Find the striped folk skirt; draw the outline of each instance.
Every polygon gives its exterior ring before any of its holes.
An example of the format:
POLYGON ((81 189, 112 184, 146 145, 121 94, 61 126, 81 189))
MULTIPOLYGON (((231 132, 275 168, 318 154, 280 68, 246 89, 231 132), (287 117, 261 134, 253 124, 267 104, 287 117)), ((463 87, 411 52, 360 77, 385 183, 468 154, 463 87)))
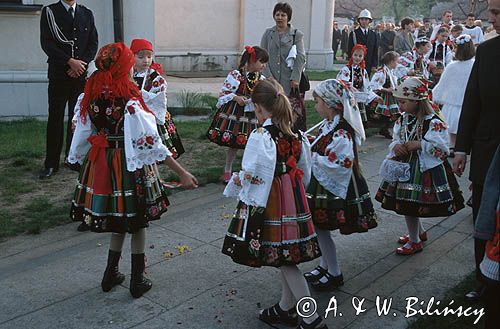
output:
POLYGON ((383 92, 380 96, 381 96, 383 100, 382 102, 377 104, 375 110, 374 109, 375 114, 381 115, 385 117, 387 117, 391 119, 391 121, 395 121, 400 115, 399 106, 396 99, 392 94, 383 92))
POLYGON ((167 111, 165 119, 165 124, 161 125, 157 125, 158 132, 162 140, 162 142, 169 150, 172 154, 172 158, 176 159, 185 152, 185 150, 182 143, 176 127, 173 121, 171 114, 167 111))
POLYGON ((245 107, 238 104, 234 101, 230 101, 222 106, 215 114, 214 118, 206 134, 209 140, 221 146, 225 146, 240 149, 244 149, 248 138, 252 131, 258 127, 258 121, 254 112, 244 112, 245 107))
POLYGON ((417 217, 446 217, 454 214, 464 207, 464 200, 457 181, 452 171, 450 164, 446 160, 442 164, 426 171, 422 173, 420 170, 418 155, 412 154, 410 161, 410 179, 406 182, 391 182, 383 181, 377 192, 375 199, 381 203, 383 208, 394 211, 399 214, 417 217))
POLYGON ((307 196, 314 224, 316 228, 324 230, 339 230, 340 233, 346 235, 354 233, 362 233, 377 227, 377 216, 373 207, 368 186, 364 178, 360 175, 353 173, 345 200, 333 194, 324 188, 316 179, 313 174, 307 193, 307 196))
POLYGON ((297 264, 315 259, 321 255, 316 235, 305 195, 304 187, 297 177, 294 186, 288 173, 274 178, 266 207, 251 207, 240 201, 228 229, 224 242, 222 252, 232 258, 234 262, 253 267, 269 266, 276 267, 287 265, 297 264))
POLYGON ((102 149, 96 159, 92 161, 86 157, 80 171, 71 208, 71 218, 75 221, 85 221, 94 232, 134 233, 141 229, 149 226, 148 222, 159 219, 162 214, 167 211, 168 201, 165 189, 161 183, 157 165, 148 165, 134 172, 127 171, 125 153, 124 148, 115 148, 102 149))

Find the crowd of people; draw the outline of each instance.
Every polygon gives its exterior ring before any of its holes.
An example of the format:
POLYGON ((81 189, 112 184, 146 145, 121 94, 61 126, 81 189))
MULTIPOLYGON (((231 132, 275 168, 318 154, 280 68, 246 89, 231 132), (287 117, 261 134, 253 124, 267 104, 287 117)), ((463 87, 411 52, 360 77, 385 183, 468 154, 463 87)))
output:
MULTIPOLYGON (((324 329, 328 327, 317 312, 306 318, 298 317, 296 302, 311 295, 310 287, 320 292, 336 289, 344 284, 332 230, 344 235, 357 233, 368 234, 379 225, 372 200, 380 202, 383 208, 403 217, 408 231, 396 240, 402 245, 395 252, 406 257, 423 251, 428 235, 420 218, 448 217, 463 209, 465 203, 455 175, 462 175, 466 164, 466 156, 472 152, 471 175, 477 273, 481 286, 471 297, 484 299, 486 303, 486 329, 498 325, 500 211, 499 182, 500 136, 496 124, 500 119, 496 107, 499 103, 500 37, 484 42, 477 29, 467 25, 458 30, 451 27, 451 12, 443 13, 443 24, 414 31, 415 22, 409 18, 402 19, 400 32, 380 55, 380 37, 370 26, 373 20, 369 10, 363 10, 358 17, 359 28, 340 38, 340 44, 346 43, 349 60, 336 77, 320 82, 313 90, 315 109, 323 120, 306 131, 303 95, 309 88, 304 69, 306 61, 303 32, 291 25, 292 6, 281 1, 273 9, 275 24, 264 32, 260 46, 246 46, 237 68, 229 73, 220 90, 216 112, 207 130, 206 138, 227 150, 222 179, 226 185, 224 196, 238 198, 238 203, 223 242, 222 252, 237 263, 252 267, 269 266, 279 268, 282 293, 277 304, 260 311, 259 318, 270 324, 282 324, 304 329, 324 329), (358 152, 366 137, 365 128, 372 122, 379 124, 381 134, 391 139, 388 152, 380 167, 381 185, 372 198, 362 171, 358 152), (304 274, 296 266, 318 258, 320 265, 304 274), (244 150, 240 172, 232 172, 238 149, 244 150)), ((56 171, 63 138, 55 145, 50 143, 63 132, 64 105, 69 99, 73 127, 68 129, 69 143, 65 163, 79 172, 71 209, 71 218, 81 223, 78 229, 111 233, 107 263, 101 283, 104 293, 126 280, 118 268, 126 233, 132 235, 130 294, 137 299, 152 288, 152 282, 144 275, 146 232, 150 222, 159 218, 168 209, 167 187, 160 178, 158 166, 163 163, 176 172, 183 188, 197 188, 198 180, 175 160, 185 151, 167 106, 166 97, 167 86, 161 65, 154 62, 154 45, 146 39, 134 39, 129 47, 119 42, 103 46, 96 55, 94 68, 89 65, 97 50, 97 39, 91 11, 72 0, 64 0, 43 8, 42 16, 42 46, 49 58, 49 136, 54 125, 58 124, 57 134, 47 141, 47 160, 41 178, 51 177, 56 171), (83 36, 86 41, 75 47, 75 41, 83 36), (85 20, 87 28, 78 25, 85 20), (58 93, 63 95, 54 103, 58 93)), ((500 32, 500 0, 489 0, 490 23, 500 32)))

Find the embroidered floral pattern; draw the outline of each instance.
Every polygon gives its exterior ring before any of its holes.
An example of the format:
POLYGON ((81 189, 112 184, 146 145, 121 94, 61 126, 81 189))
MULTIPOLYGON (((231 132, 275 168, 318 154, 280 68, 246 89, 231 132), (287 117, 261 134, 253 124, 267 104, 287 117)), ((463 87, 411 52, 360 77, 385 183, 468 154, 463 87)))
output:
POLYGON ((139 149, 139 150, 152 149, 155 144, 159 142, 159 136, 144 135, 137 139, 132 139, 132 143, 133 147, 139 149))
POLYGON ((446 129, 446 125, 443 122, 439 121, 435 121, 434 123, 433 121, 432 128, 430 128, 434 131, 440 132, 446 129))

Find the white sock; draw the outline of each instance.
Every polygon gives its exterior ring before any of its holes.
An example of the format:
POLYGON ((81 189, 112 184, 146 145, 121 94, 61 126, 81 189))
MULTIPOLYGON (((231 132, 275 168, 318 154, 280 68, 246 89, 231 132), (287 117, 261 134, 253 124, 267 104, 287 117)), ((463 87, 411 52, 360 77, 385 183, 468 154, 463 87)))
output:
POLYGON ((224 171, 227 172, 232 173, 232 166, 237 154, 237 149, 232 148, 228 148, 226 152, 226 160, 225 167, 224 171))
POLYGON ((295 306, 295 302, 293 294, 283 274, 284 273, 280 271, 280 275, 282 286, 282 292, 281 299, 279 303, 279 305, 282 310, 287 311, 291 309, 295 306))
POLYGON ((419 231, 420 224, 419 223, 420 221, 418 217, 406 216, 405 217, 409 233, 409 242, 417 243, 420 242, 419 231))
POLYGON ((109 250, 117 252, 121 252, 123 247, 125 236, 125 234, 116 233, 112 233, 111 235, 110 242, 109 250))
POLYGON ((336 252, 336 248, 335 244, 331 235, 331 231, 327 230, 323 230, 317 229, 316 232, 318 236, 318 240, 320 248, 322 255, 322 259, 325 259, 327 266, 326 268, 331 275, 336 276, 340 275, 341 273, 338 262, 336 252))
MULTIPOLYGON (((286 265, 279 267, 293 295, 297 301, 304 297, 310 297, 311 295, 306 281, 302 274, 296 265, 286 265)), ((318 314, 316 312, 314 315, 308 318, 304 318, 303 321, 308 324, 312 323, 312 322, 318 318, 318 314)))
POLYGON ((425 232, 425 229, 423 225, 422 221, 419 220, 419 234, 421 234, 425 232))

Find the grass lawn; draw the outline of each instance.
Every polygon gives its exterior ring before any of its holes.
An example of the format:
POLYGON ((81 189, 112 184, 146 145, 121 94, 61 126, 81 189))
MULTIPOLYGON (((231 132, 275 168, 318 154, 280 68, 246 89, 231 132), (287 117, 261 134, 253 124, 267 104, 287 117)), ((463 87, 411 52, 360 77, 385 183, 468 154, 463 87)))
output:
MULTIPOLYGON (((426 316, 420 317, 414 322, 408 326, 408 329, 439 329, 448 328, 459 329, 484 328, 484 315, 477 324, 474 325, 474 322, 478 316, 460 317, 450 315, 446 317, 442 315, 440 316, 426 316)), ((464 310, 470 307, 473 309, 479 309, 485 307, 480 303, 470 303, 464 296, 464 294, 474 289, 476 284, 475 273, 473 272, 460 283, 456 286, 448 291, 442 301, 441 305, 438 309, 442 310, 446 306, 454 299, 454 303, 451 308, 455 309, 459 306, 463 306, 464 310)))
MULTIPOLYGON (((0 146, 0 206, 2 210, 0 214, 0 240, 10 236, 25 233, 35 234, 54 226, 70 222, 69 211, 77 174, 62 166, 59 172, 50 180, 39 180, 37 176, 39 171, 43 166, 45 151, 45 138, 46 122, 33 119, 26 119, 17 121, 5 122, 0 122, 0 139, 4 141, 0 146)), ((225 149, 209 142, 205 135, 211 120, 207 119, 202 121, 178 122, 176 124, 186 151, 178 161, 196 176, 201 184, 217 182, 222 173, 225 160, 225 149)), ((322 120, 314 110, 314 102, 307 101, 308 122, 311 126, 322 120)), ((159 169, 163 179, 167 181, 176 180, 176 175, 163 164, 159 169)), ((240 151, 233 170, 239 170, 242 152, 240 151)))
POLYGON ((307 70, 306 73, 310 81, 323 81, 323 80, 336 78, 338 71, 333 70, 331 71, 311 71, 307 70))

